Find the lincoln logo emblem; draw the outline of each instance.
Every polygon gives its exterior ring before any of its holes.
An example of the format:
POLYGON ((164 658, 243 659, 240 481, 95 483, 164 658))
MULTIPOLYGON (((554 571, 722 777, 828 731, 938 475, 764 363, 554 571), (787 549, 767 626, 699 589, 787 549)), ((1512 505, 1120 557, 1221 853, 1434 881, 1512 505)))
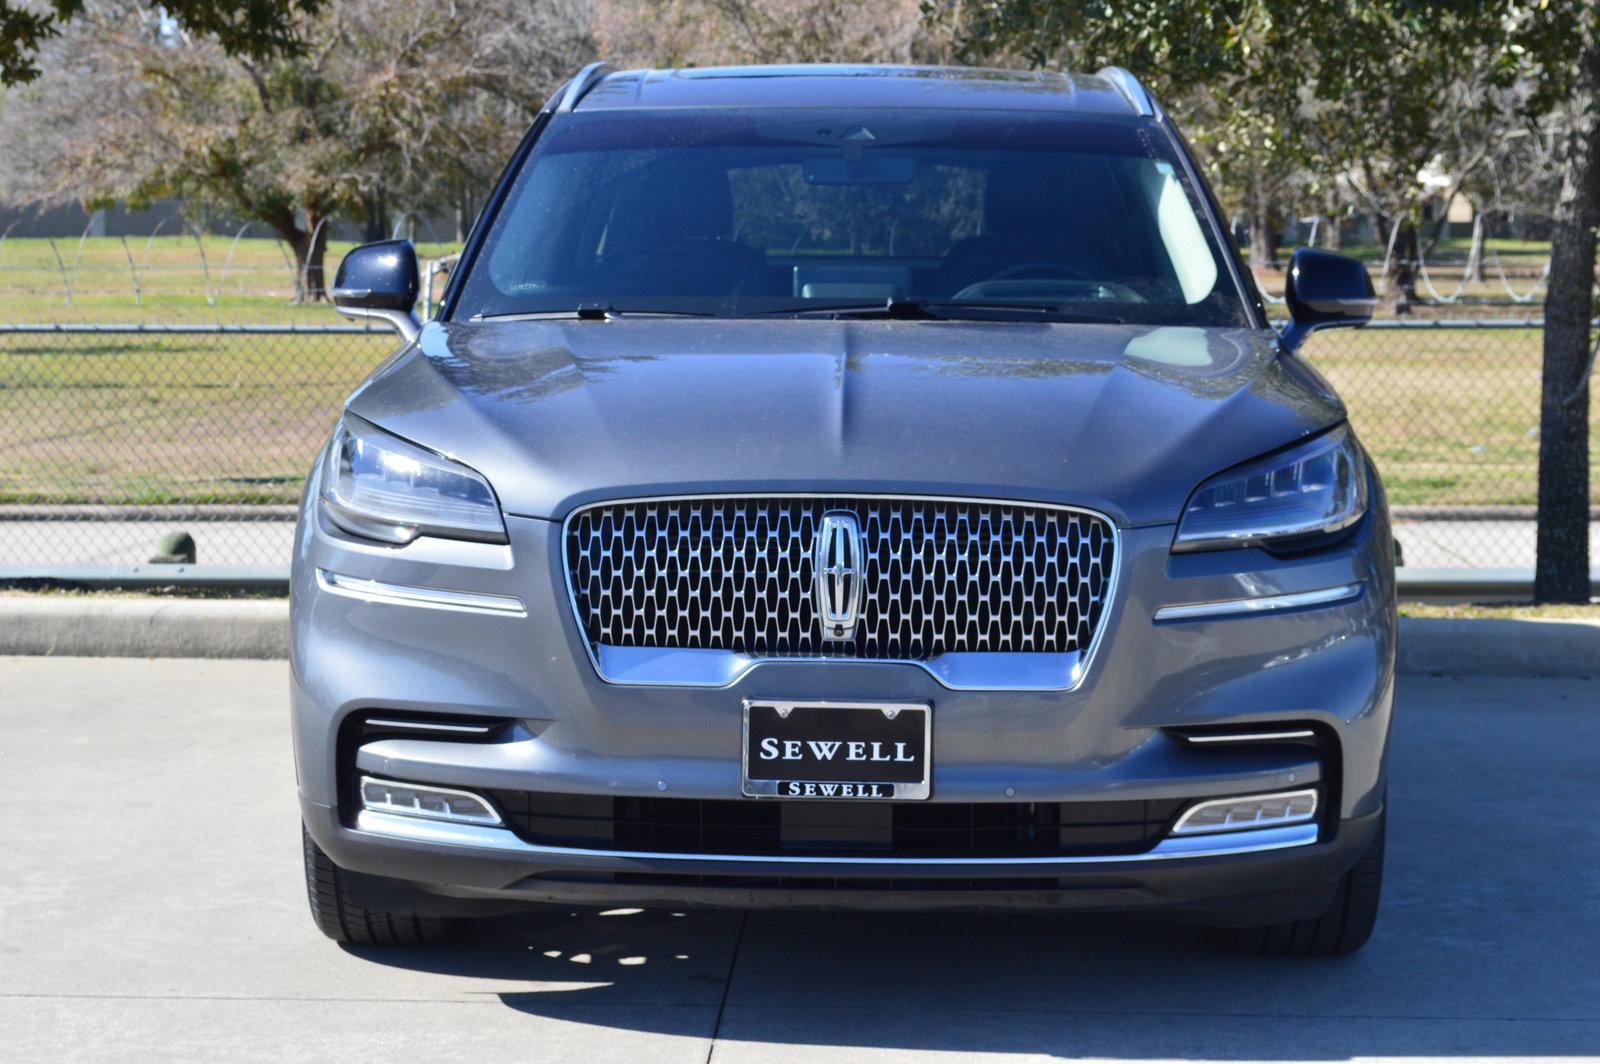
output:
POLYGON ((814 549, 815 593, 816 607, 824 641, 841 641, 853 639, 859 618, 864 588, 862 569, 862 534, 856 515, 846 512, 831 512, 823 515, 817 531, 814 549))

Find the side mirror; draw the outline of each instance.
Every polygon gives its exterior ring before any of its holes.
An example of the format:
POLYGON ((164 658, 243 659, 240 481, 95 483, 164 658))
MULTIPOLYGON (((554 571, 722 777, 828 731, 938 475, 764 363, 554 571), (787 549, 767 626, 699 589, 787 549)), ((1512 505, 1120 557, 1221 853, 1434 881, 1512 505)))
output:
POLYGON ((420 322, 414 310, 419 290, 418 258, 410 240, 390 240, 363 245, 350 251, 340 263, 330 295, 339 313, 352 318, 378 319, 387 322, 408 342, 416 339, 420 331, 420 322))
POLYGON ((1295 350, 1311 332, 1328 327, 1365 325, 1371 319, 1377 300, 1369 274, 1364 264, 1352 258, 1311 248, 1299 248, 1292 255, 1286 281, 1286 300, 1292 319, 1279 340, 1285 351, 1295 350))

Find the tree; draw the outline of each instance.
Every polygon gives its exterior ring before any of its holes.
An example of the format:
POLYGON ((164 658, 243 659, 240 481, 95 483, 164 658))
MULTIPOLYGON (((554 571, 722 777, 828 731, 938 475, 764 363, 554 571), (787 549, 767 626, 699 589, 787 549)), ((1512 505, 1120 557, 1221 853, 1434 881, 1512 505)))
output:
POLYGON ((649 66, 696 66, 737 63, 893 62, 933 61, 939 57, 938 43, 927 35, 919 17, 918 0, 885 0, 867 4, 854 0, 598 0, 595 13, 596 33, 603 55, 623 64, 649 66))
POLYGON ((504 12, 487 0, 332 0, 295 26, 303 47, 297 54, 259 59, 229 52, 218 38, 174 32, 151 13, 86 12, 40 53, 44 73, 37 83, 11 93, 0 136, 16 149, 0 162, 12 195, 34 202, 145 202, 158 197, 181 196, 191 208, 211 208, 259 220, 294 249, 300 298, 322 298, 327 223, 337 211, 368 211, 392 198, 421 208, 462 184, 486 186, 544 99, 590 50, 584 20, 572 18, 575 0, 546 0, 504 12))
POLYGON ((1304 127, 1291 119, 1300 106, 1299 89, 1262 75, 1268 65, 1296 66, 1303 44, 1278 32, 1265 6, 1252 0, 1004 0, 924 0, 923 13, 952 37, 964 60, 1088 71, 1115 64, 1136 71, 1182 124, 1225 206, 1248 217, 1251 231, 1250 261, 1253 266, 1267 266, 1274 253, 1279 210, 1285 190, 1297 179, 1307 149, 1297 138, 1304 127))
MULTIPOLYGON (((953 29, 967 54, 1022 54, 1036 61, 1062 53, 1096 61, 1106 58, 1154 76, 1172 111, 1186 121, 1195 94, 1283 120, 1286 138, 1313 171, 1344 178, 1365 203, 1396 222, 1414 222, 1419 170, 1446 154, 1462 113, 1510 86, 1525 84, 1520 117, 1536 128, 1543 117, 1553 118, 1560 161, 1545 319, 1541 406, 1537 596, 1541 601, 1587 601, 1589 594, 1588 521, 1588 383, 1597 227, 1600 209, 1600 0, 1353 0, 1308 4, 1300 0, 978 0, 925 0, 927 15, 953 29)), ((1457 147, 1456 185, 1488 158, 1492 144, 1457 147)), ((1391 230, 1414 244, 1414 225, 1391 230)))
MULTIPOLYGON (((279 53, 294 53, 301 45, 296 33, 296 16, 314 13, 324 0, 164 0, 158 5, 147 5, 152 10, 158 7, 180 27, 192 33, 213 35, 230 55, 241 55, 260 60, 279 53)), ((84 11, 84 0, 52 0, 47 7, 22 7, 13 0, 0 0, 0 85, 19 84, 34 80, 41 73, 35 57, 43 43, 60 34, 64 25, 84 11)))
POLYGON ((1589 425, 1591 358, 1591 319, 1595 313, 1596 230, 1600 225, 1600 2, 1579 0, 1567 8, 1531 18, 1520 35, 1531 61, 1541 65, 1542 80, 1559 121, 1558 161, 1559 189, 1555 204, 1550 271, 1545 307, 1539 466, 1536 597, 1539 601, 1586 602, 1590 599, 1589 516, 1589 425))

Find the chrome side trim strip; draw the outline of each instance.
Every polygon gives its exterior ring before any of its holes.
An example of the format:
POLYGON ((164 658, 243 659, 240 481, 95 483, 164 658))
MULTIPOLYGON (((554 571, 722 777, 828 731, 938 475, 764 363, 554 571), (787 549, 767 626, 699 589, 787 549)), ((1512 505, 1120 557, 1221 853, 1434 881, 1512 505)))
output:
POLYGON ((374 603, 443 609, 521 617, 527 616, 521 599, 508 596, 401 585, 353 577, 318 568, 317 579, 320 588, 330 593, 374 603))
POLYGON ((946 689, 980 691, 1073 691, 1080 685, 1113 619, 1124 561, 1122 530, 1109 515, 1089 508, 1067 504, 1005 498, 892 493, 771 491, 767 492, 729 492, 610 498, 574 507, 562 521, 560 553, 569 606, 577 634, 602 682, 622 686, 729 687, 758 664, 787 663, 874 665, 881 664, 910 665, 922 668, 946 689), (610 506, 727 499, 810 499, 927 502, 1023 507, 1079 513, 1105 522, 1112 538, 1113 561, 1103 597, 1103 613, 1085 650, 1060 654, 1015 652, 946 654, 931 660, 840 657, 754 657, 721 650, 609 646, 590 642, 577 600, 568 548, 571 523, 583 511, 610 506))
POLYGON ((1293 729, 1271 732, 1201 734, 1182 735, 1182 739, 1189 744, 1222 744, 1268 742, 1279 742, 1314 738, 1315 734, 1311 729, 1293 729))
MULTIPOLYGON (((405 343, 413 343, 418 339, 421 329, 421 322, 413 312, 354 307, 335 303, 335 311, 348 318, 382 321, 399 334, 405 343)), ((336 294, 339 290, 334 290, 330 295, 336 294)))
POLYGON ((1362 592, 1364 582, 1358 581, 1346 585, 1310 591, 1236 599, 1172 605, 1159 608, 1154 615, 1154 620, 1158 622, 1256 614, 1274 611, 1321 605, 1329 605, 1356 599, 1362 592))
POLYGON ((759 866, 782 865, 813 866, 824 865, 966 867, 995 868, 1100 865, 1247 854, 1311 845, 1318 841, 1319 831, 1314 823, 1166 839, 1149 851, 1128 855, 1084 855, 995 858, 942 857, 915 858, 841 854, 837 856, 692 854, 557 847, 525 843, 508 829, 425 820, 363 810, 357 816, 356 829, 375 836, 514 853, 531 858, 634 861, 699 862, 713 862, 759 866))

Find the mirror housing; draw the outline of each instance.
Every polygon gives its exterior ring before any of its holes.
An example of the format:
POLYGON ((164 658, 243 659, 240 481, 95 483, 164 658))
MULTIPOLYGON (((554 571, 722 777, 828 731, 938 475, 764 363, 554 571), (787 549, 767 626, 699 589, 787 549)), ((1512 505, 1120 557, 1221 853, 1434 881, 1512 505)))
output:
POLYGON ((1365 325, 1371 319, 1377 302, 1375 291, 1365 265, 1356 259, 1316 249, 1302 247, 1293 252, 1287 274, 1285 298, 1292 318, 1280 337, 1280 344, 1285 351, 1296 350, 1311 332, 1328 327, 1365 325))
POLYGON ((420 331, 420 321, 414 310, 420 288, 418 260, 414 247, 409 240, 391 240, 362 245, 347 253, 339 265, 330 295, 339 313, 351 318, 376 319, 388 323, 408 342, 415 340, 420 331))

